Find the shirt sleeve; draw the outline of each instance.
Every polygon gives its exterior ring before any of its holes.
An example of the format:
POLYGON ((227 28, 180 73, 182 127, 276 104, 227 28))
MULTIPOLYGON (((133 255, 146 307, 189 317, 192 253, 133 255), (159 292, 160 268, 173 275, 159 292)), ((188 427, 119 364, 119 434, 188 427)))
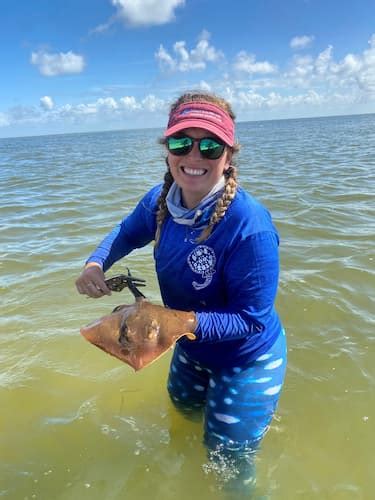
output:
POLYGON ((154 239, 156 228, 156 206, 157 194, 154 189, 145 195, 143 199, 139 202, 134 211, 122 220, 103 240, 87 260, 86 263, 91 262, 97 262, 102 266, 104 272, 110 268, 114 263, 131 252, 134 249, 143 247, 149 243, 154 239))
POLYGON ((225 310, 212 312, 197 312, 198 325, 196 329, 197 341, 206 342, 213 342, 238 339, 253 333, 263 332, 273 310, 277 291, 279 273, 278 236, 274 231, 264 231, 252 235, 241 241, 228 257, 224 272, 228 301, 228 305, 225 310))

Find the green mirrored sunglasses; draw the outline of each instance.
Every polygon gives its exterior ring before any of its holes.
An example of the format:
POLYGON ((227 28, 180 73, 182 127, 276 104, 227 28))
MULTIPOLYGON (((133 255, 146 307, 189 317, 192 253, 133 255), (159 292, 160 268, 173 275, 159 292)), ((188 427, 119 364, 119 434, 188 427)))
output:
POLYGON ((215 160, 221 157, 225 149, 225 143, 216 138, 209 137, 197 139, 192 138, 186 135, 181 136, 172 136, 167 138, 166 141, 167 148, 170 153, 177 156, 184 156, 192 151, 194 143, 198 143, 200 153, 203 158, 215 160))

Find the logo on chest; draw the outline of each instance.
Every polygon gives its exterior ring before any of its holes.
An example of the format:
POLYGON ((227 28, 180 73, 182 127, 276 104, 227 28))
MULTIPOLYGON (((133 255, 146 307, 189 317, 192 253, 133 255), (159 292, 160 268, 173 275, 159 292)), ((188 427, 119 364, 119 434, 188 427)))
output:
POLYGON ((205 245, 199 245, 188 255, 187 260, 189 266, 193 272, 199 274, 204 280, 203 282, 199 283, 195 281, 192 282, 194 289, 198 290, 202 289, 206 287, 211 283, 213 275, 215 272, 216 257, 213 249, 205 245))

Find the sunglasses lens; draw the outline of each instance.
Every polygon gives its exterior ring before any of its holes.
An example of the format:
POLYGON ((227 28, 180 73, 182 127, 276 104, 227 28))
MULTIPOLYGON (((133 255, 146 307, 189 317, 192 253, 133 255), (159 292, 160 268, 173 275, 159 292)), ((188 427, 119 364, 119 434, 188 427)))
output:
POLYGON ((187 136, 173 137, 167 137, 167 147, 170 153, 177 156, 183 156, 188 154, 192 150, 194 142, 197 141, 199 145, 200 154, 207 159, 217 159, 221 157, 225 149, 225 144, 216 139, 212 138, 203 138, 199 140, 193 139, 187 136))
POLYGON ((193 140, 186 136, 182 137, 167 137, 167 147, 170 152, 174 155, 178 156, 182 156, 188 154, 191 150, 193 146, 193 140))
POLYGON ((214 139, 209 138, 201 139, 199 146, 200 152, 203 157, 209 159, 216 159, 220 158, 223 153, 225 148, 224 144, 214 139))

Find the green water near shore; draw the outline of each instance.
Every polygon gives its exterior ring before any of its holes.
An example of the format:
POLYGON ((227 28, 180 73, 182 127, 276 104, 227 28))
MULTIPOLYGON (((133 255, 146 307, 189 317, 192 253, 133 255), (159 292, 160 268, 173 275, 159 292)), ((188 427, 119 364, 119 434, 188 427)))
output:
MULTIPOLYGON (((108 231, 134 206, 145 191, 161 180, 164 170, 163 152, 155 142, 161 131, 146 130, 0 140, 0 302, 0 497, 12 499, 176 499, 219 499, 225 495, 202 447, 202 424, 185 421, 171 406, 165 389, 169 355, 135 375, 130 368, 89 345, 79 334, 79 327, 110 311, 116 304, 133 301, 127 292, 95 301, 76 294, 73 284, 88 254, 108 231)), ((241 184, 270 209, 281 236, 281 274, 277 305, 289 337, 289 364, 286 382, 276 417, 257 457, 258 483, 256 496, 268 494, 271 499, 372 499, 374 486, 375 354, 374 284, 375 184, 375 115, 239 124, 238 137, 243 146, 238 160, 241 184)), ((150 246, 133 253, 113 268, 113 274, 128 265, 134 273, 147 279, 146 295, 154 302, 161 303, 150 246)), ((225 463, 220 473, 225 478, 225 463)))

